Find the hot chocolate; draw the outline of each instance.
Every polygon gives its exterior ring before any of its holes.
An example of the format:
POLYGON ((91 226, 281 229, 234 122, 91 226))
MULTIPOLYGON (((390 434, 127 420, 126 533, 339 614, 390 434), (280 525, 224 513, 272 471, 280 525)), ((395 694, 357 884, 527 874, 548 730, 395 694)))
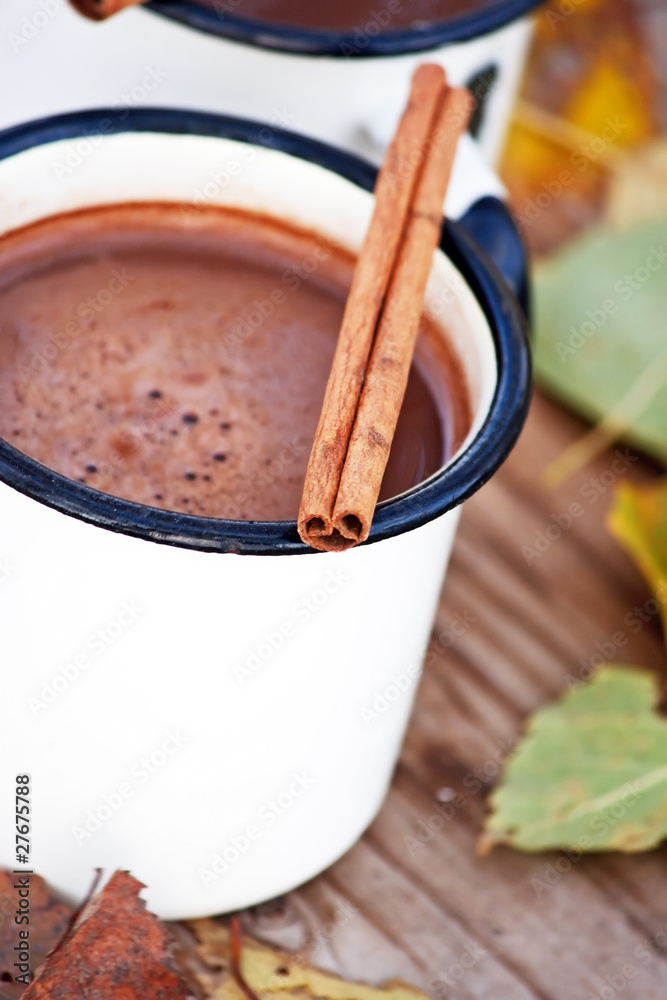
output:
MULTIPOLYGON (((0 249, 0 435, 42 464, 98 490, 151 506, 205 516, 269 520, 294 519, 354 262, 352 257, 316 235, 292 229, 274 220, 226 209, 147 204, 99 207, 48 219, 4 237, 0 249)), ((382 498, 397 495, 431 475, 464 437, 469 425, 468 403, 440 330, 425 320, 383 486, 382 498)))
POLYGON ((315 3, 311 0, 194 0, 200 5, 211 7, 219 13, 286 26, 313 29, 328 29, 344 31, 363 31, 368 24, 383 30, 392 30, 443 21, 459 15, 497 5, 497 0, 338 0, 332 3, 315 3))

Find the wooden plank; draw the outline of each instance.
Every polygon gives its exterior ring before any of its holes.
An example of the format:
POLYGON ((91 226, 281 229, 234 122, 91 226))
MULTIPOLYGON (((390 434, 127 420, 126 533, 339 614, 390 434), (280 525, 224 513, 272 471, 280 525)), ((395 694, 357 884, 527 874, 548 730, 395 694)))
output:
MULTIPOLYGON (((474 845, 482 827, 486 799, 528 713, 563 692, 597 652, 620 630, 626 638, 611 658, 641 664, 665 673, 665 649, 661 626, 655 616, 635 631, 625 618, 650 597, 646 583, 603 525, 611 494, 606 489, 540 557, 528 562, 521 553, 522 540, 581 497, 581 490, 614 466, 612 449, 551 494, 540 484, 539 471, 581 433, 584 425, 539 395, 517 449, 497 476, 466 504, 434 627, 428 661, 391 791, 375 823, 357 846, 328 871, 282 901, 254 909, 247 916, 249 930, 280 945, 302 951, 327 969, 378 983, 398 976, 414 982, 439 1000, 608 1000, 647 1000, 667 997, 667 902, 664 849, 638 856, 606 855, 571 858, 556 852, 532 855, 500 849, 487 858, 477 857, 474 845)), ((655 475, 652 465, 638 456, 622 474, 638 481, 655 475)))

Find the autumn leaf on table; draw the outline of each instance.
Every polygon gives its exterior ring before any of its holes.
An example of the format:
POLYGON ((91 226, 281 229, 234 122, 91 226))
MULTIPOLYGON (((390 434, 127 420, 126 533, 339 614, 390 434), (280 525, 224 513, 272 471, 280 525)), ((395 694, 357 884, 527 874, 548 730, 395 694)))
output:
POLYGON ((667 632, 667 477, 653 484, 638 486, 628 483, 620 484, 614 491, 614 505, 608 514, 607 523, 611 532, 628 551, 648 581, 661 606, 664 626, 667 632))
POLYGON ((0 869, 0 1000, 19 1000, 26 987, 24 982, 16 981, 16 977, 22 974, 22 970, 13 965, 18 961, 16 946, 26 939, 19 937, 21 930, 29 930, 30 967, 35 970, 67 930, 74 914, 70 907, 56 897, 45 881, 37 875, 29 875, 30 905, 30 926, 15 923, 14 919, 17 906, 17 883, 28 876, 0 869))
POLYGON ((134 1000, 189 1000, 192 994, 171 957, 171 938, 163 923, 145 909, 145 904, 137 897, 142 885, 127 872, 117 871, 102 890, 84 906, 71 929, 49 956, 32 983, 22 996, 24 1000, 134 1000))
POLYGON ((619 232, 600 228, 575 242, 536 270, 534 286, 535 369, 538 382, 568 406, 594 422, 617 414, 617 433, 662 460, 667 462, 667 347, 664 334, 664 318, 667 311, 667 221, 658 219, 619 232))
MULTIPOLYGON (((334 974, 320 971, 308 965, 302 957, 275 950, 244 936, 240 956, 240 970, 243 981, 251 993, 263 999, 286 1000, 316 998, 320 1000, 430 1000, 423 992, 400 981, 389 983, 381 989, 358 983, 347 982, 334 974)), ((207 996, 217 1000, 247 1000, 248 996, 233 975, 230 948, 230 932, 227 927, 213 920, 203 919, 189 922, 189 926, 200 943, 197 949, 200 959, 216 973, 199 975, 200 983, 207 996)))
POLYGON ((575 688, 560 701, 539 710, 530 718, 526 734, 506 766, 501 783, 490 798, 491 811, 478 846, 481 853, 488 853, 495 845, 504 844, 529 852, 560 848, 586 852, 609 850, 634 852, 651 849, 667 836, 667 721, 655 712, 659 689, 653 674, 632 667, 601 667, 590 681, 575 688))

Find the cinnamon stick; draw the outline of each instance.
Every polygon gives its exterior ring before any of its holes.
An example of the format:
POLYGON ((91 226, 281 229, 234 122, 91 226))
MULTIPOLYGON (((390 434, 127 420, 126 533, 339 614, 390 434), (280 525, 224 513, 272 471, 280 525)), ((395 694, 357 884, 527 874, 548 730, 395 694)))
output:
POLYGON ((423 301, 434 253, 440 241, 443 204, 459 135, 466 128, 473 106, 472 96, 464 89, 452 89, 447 93, 437 129, 441 134, 424 166, 373 347, 345 462, 333 515, 334 526, 343 538, 354 544, 364 541, 368 536, 407 383, 417 335, 423 301))
POLYGON ((405 228, 410 203, 439 108, 446 81, 444 70, 436 64, 423 64, 415 71, 407 104, 376 181, 374 210, 358 261, 347 301, 315 438, 309 461, 298 519, 298 529, 302 539, 317 548, 330 548, 334 537, 333 510, 344 462, 378 320, 399 246, 405 228))
POLYGON ((70 0, 70 2, 79 12, 92 19, 97 20, 103 20, 125 8, 132 5, 137 5, 146 1, 144 0, 70 0))
MULTIPOLYGON (((468 123, 473 103, 471 95, 463 89, 446 89, 441 92, 424 164, 413 190, 408 215, 397 250, 386 297, 366 367, 365 378, 359 397, 351 431, 340 447, 345 449, 343 465, 335 490, 336 496, 329 522, 324 518, 315 531, 299 524, 302 539, 317 548, 324 550, 343 550, 365 540, 368 536, 409 374, 427 281, 441 232, 442 208, 458 140, 468 123)), ((313 494, 307 477, 304 493, 313 494)), ((383 194, 376 188, 376 199, 383 194)))

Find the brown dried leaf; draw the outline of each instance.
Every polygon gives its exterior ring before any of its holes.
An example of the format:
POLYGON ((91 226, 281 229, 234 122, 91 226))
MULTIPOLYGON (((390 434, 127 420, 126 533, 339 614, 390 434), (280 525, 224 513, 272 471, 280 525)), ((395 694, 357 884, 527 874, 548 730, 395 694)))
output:
POLYGON ((13 966, 17 960, 16 945, 20 943, 19 932, 26 925, 16 924, 15 919, 19 899, 17 886, 20 878, 29 878, 30 904, 30 931, 29 944, 31 969, 36 969, 66 932, 75 912, 54 895, 45 881, 38 875, 27 876, 0 869, 0 1000, 17 1000, 25 990, 25 983, 12 981, 22 972, 13 966))
POLYGON ((171 954, 172 940, 164 925, 146 909, 138 894, 143 886, 129 872, 117 871, 102 890, 81 910, 71 930, 50 955, 23 996, 24 1000, 99 1000, 189 1000, 192 995, 171 954))

